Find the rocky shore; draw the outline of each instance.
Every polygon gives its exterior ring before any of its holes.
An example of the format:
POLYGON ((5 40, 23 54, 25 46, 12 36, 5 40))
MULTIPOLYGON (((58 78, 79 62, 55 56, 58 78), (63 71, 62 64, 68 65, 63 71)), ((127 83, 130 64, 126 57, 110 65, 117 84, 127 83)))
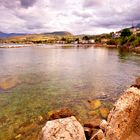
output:
MULTIPOLYGON (((105 119, 101 120, 95 119, 95 118, 88 120, 83 125, 79 123, 79 121, 75 118, 70 110, 65 108, 57 111, 55 113, 53 112, 50 113, 49 116, 50 119, 42 129, 42 130, 39 136, 38 140, 140 140, 140 115, 139 117, 140 111, 140 78, 136 78, 136 84, 133 85, 123 93, 116 103, 115 103, 106 120, 105 119)), ((97 101, 96 105, 93 106, 96 107, 100 105, 101 104, 97 101)))
POLYGON ((138 54, 140 54, 140 47, 135 47, 137 48, 132 48, 129 50, 138 54))

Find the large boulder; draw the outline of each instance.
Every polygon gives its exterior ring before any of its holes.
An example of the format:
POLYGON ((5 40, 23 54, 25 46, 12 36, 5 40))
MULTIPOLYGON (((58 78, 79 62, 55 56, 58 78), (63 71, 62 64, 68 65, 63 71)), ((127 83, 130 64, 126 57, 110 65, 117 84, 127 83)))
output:
POLYGON ((76 119, 77 118, 73 117, 74 116, 66 118, 53 120, 52 121, 48 121, 42 130, 41 134, 39 138, 39 140, 86 140, 83 127, 81 125, 76 119))
POLYGON ((133 88, 128 89, 119 99, 115 104, 113 108, 108 117, 108 124, 106 129, 105 130, 106 140, 140 140, 140 90, 137 88, 131 87, 133 88))

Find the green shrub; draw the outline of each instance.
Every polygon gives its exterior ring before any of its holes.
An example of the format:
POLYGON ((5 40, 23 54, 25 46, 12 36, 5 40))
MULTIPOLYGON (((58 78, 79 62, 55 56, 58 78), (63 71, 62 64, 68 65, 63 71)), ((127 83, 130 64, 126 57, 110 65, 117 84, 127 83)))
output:
POLYGON ((108 41, 107 44, 108 45, 117 45, 118 44, 117 41, 118 40, 112 39, 108 41))
POLYGON ((140 44, 140 37, 138 37, 132 42, 132 46, 135 47, 139 46, 140 44))
POLYGON ((132 33, 131 33, 130 29, 126 28, 127 29, 123 29, 121 33, 121 37, 126 37, 131 36, 132 33))

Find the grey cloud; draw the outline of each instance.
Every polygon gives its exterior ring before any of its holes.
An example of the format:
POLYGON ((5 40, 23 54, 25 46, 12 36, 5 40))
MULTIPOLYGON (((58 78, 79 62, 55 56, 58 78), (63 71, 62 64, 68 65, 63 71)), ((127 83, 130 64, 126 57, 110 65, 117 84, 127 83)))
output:
POLYGON ((85 7, 89 7, 98 6, 102 5, 103 1, 101 0, 84 0, 83 6, 85 7))
POLYGON ((25 8, 27 8, 34 5, 37 0, 20 0, 21 6, 25 8))
POLYGON ((27 29, 31 30, 36 29, 41 29, 45 27, 43 23, 39 22, 33 22, 35 23, 31 22, 27 22, 25 23, 27 28, 27 29))
POLYGON ((88 18, 94 15, 90 14, 92 13, 78 11, 73 11, 73 14, 76 16, 84 18, 88 18))
POLYGON ((133 20, 134 24, 140 23, 140 11, 139 13, 140 5, 139 0, 124 0, 126 1, 118 0, 0 0, 0 14, 2 15, 0 19, 0 30, 16 32, 40 32, 40 31, 44 32, 49 31, 69 29, 73 32, 77 34, 79 33, 83 33, 87 31, 94 33, 94 29, 97 30, 103 28, 107 30, 110 29, 114 29, 114 30, 119 28, 130 27, 133 20), (47 9, 46 6, 44 6, 47 5, 47 9))
POLYGON ((6 0, 0 0, 0 8, 2 6, 7 8, 11 8, 9 9, 13 8, 12 9, 16 7, 20 4, 20 1, 16 0, 12 1, 6 0))
POLYGON ((0 0, 0 4, 2 4, 0 6, 4 6, 4 7, 12 9, 17 8, 27 8, 34 5, 35 4, 37 0, 10 0, 12 1, 6 0, 0 0))

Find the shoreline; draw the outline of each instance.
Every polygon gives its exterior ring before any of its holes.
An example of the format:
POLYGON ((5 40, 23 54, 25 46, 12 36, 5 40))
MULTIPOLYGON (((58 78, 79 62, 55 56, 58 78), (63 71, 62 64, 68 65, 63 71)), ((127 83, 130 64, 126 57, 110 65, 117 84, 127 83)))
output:
POLYGON ((31 47, 38 46, 49 45, 53 45, 65 47, 73 46, 79 48, 85 48, 90 47, 101 48, 116 49, 121 51, 133 53, 140 54, 140 47, 133 48, 131 47, 124 46, 124 47, 122 46, 110 45, 98 43, 93 43, 95 44, 0 44, 0 48, 18 48, 31 47))

